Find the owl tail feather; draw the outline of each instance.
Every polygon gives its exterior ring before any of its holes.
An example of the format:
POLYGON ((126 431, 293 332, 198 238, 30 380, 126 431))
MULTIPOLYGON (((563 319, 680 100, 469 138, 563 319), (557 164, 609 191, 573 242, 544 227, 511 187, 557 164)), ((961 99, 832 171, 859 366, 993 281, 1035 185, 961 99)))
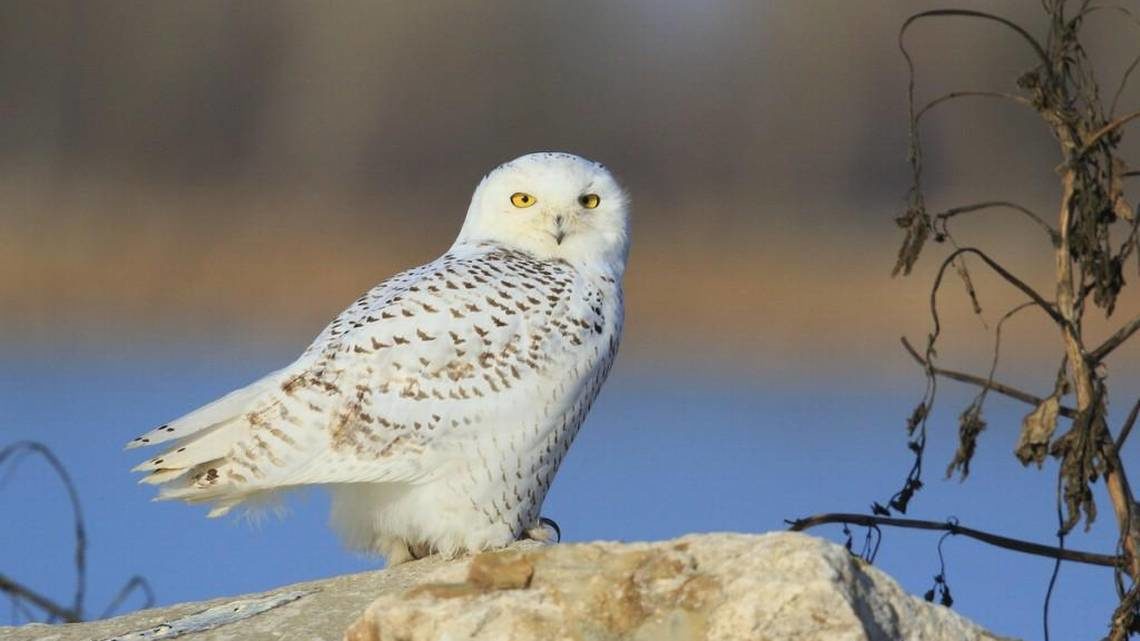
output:
POLYGON ((239 488, 235 481, 244 477, 234 471, 230 457, 235 447, 241 447, 249 435, 251 414, 266 401, 266 392, 278 388, 279 373, 275 372, 244 388, 237 390, 170 423, 161 426, 131 441, 127 448, 168 442, 168 450, 138 465, 131 471, 147 473, 139 483, 162 485, 158 500, 178 499, 193 503, 215 502, 210 517, 221 516, 255 492, 252 488, 239 488))

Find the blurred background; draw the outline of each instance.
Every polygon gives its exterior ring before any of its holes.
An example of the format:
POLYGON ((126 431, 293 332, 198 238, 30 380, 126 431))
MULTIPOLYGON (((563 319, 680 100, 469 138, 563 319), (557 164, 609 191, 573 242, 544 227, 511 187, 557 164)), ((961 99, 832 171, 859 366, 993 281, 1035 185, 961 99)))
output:
MULTIPOLYGON (((782 2, 647 0, 559 3, 94 2, 10 1, 0 6, 0 444, 32 438, 52 447, 72 473, 83 501, 91 541, 88 614, 97 615, 129 574, 146 575, 162 604, 272 588, 290 582, 376 567, 376 562, 344 552, 324 525, 327 499, 317 492, 294 501, 289 518, 255 525, 205 520, 199 507, 147 503, 152 493, 126 473, 138 457, 119 451, 127 440, 292 360, 323 325, 364 290, 395 271, 430 260, 451 244, 477 180, 495 165, 532 150, 565 150, 604 162, 634 197, 634 244, 626 281, 628 321, 621 357, 545 506, 569 540, 666 538, 694 531, 782 529, 785 519, 826 511, 862 511, 898 490, 911 463, 903 427, 924 386, 920 371, 898 345, 903 334, 919 345, 930 328, 929 287, 944 247, 929 248, 910 278, 891 278, 907 189, 906 70, 896 31, 909 13, 941 4, 915 0, 782 2)), ((980 200, 1011 199, 1055 218, 1057 146, 1033 113, 994 100, 950 102, 924 120, 928 205, 934 210, 980 200)), ((1023 470, 1011 453, 1025 408, 993 397, 973 474, 965 484, 940 479, 955 446, 957 415, 976 391, 946 383, 931 423, 926 482, 909 515, 964 524, 1046 543, 1055 543, 1054 466, 1023 470)), ((29 460, 0 482, 0 572, 67 602, 72 570, 66 497, 43 464, 29 460)), ((1009 91, 1035 60, 1023 42, 997 26, 955 18, 922 22, 909 32, 920 100, 960 89, 1009 91)), ((999 633, 1037 639, 1050 563, 952 539, 944 545, 956 609, 999 633)), ((974 266, 982 314, 975 316, 958 279, 950 278, 939 299, 945 321, 942 365, 985 373, 997 319, 1021 298, 974 266)), ((954 230, 1051 294, 1052 253, 1040 230, 1001 212, 961 218, 954 230)), ((1099 638, 1116 602, 1109 571, 1064 565, 1053 603, 1053 633, 1059 638, 1099 638)), ((1007 323, 998 377, 1047 396, 1061 352, 1049 323, 1028 311, 1007 323)), ((889 530, 878 563, 915 595, 927 591, 938 568, 935 536, 889 530)), ((1136 52, 1137 25, 1106 11, 1088 23, 1086 42, 1109 97, 1136 52)), ((1140 341, 1132 341, 1110 365, 1114 428, 1140 391, 1140 341)), ((1102 516, 1091 531, 1071 536, 1067 546, 1112 553, 1115 527, 1103 495, 1102 516)), ((1096 337, 1140 311, 1138 290, 1127 288, 1114 317, 1089 328, 1096 337)), ((1038 4, 996 8, 1044 36, 1038 4)), ((1140 107, 1140 82, 1121 93, 1119 113, 1140 107)), ((1125 157, 1140 158, 1135 138, 1125 138, 1125 157)), ((994 2, 958 2, 957 6, 994 10, 994 2)), ((1140 451, 1134 438, 1123 457, 1135 462, 1140 451)), ((836 526, 812 532, 843 541, 836 526)))

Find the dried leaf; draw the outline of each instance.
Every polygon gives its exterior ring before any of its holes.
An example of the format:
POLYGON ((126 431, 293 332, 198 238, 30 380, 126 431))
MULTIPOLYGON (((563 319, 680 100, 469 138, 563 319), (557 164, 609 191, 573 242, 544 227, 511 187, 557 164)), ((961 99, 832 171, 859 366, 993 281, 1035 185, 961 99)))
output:
POLYGON ((916 406, 911 415, 907 420, 906 430, 908 435, 912 435, 916 429, 923 421, 927 415, 928 407, 924 400, 916 406))
POLYGON ((1054 395, 1045 399, 1023 418, 1021 432, 1014 453, 1023 465, 1027 465, 1031 462, 1036 463, 1040 470, 1049 451, 1049 445, 1056 428, 1060 402, 1058 396, 1054 395))
POLYGON ((905 214, 896 219, 898 226, 906 229, 906 235, 899 251, 896 264, 892 272, 892 276, 896 276, 901 272, 905 275, 909 275, 921 251, 930 232, 930 218, 923 207, 910 207, 905 214))
POLYGON ((909 503, 913 498, 915 493, 923 487, 922 482, 916 478, 909 478, 901 491, 891 499, 889 503, 889 507, 900 513, 906 514, 909 503))
POLYGON ((1066 517, 1060 531, 1068 533, 1081 519, 1083 511, 1086 532, 1090 527, 1098 514, 1091 486, 1108 468, 1101 454, 1104 447, 1108 445, 1107 427, 1104 421, 1105 409, 1102 403, 1092 409, 1081 412, 1067 432, 1055 440, 1050 448, 1050 455, 1061 460, 1062 496, 1066 509, 1066 517))
POLYGON ((970 463, 976 450, 978 436, 985 428, 987 424, 982 418, 980 401, 977 399, 964 410, 959 418, 959 443, 956 453, 947 468, 946 477, 951 477, 956 470, 960 472, 961 481, 968 477, 970 463))
POLYGON ((1093 265, 1095 282, 1094 297, 1094 302, 1105 310, 1106 317, 1111 315, 1114 310, 1116 300, 1124 285, 1123 272, 1123 262, 1121 256, 1109 258, 1103 255, 1098 255, 1098 259, 1093 265))
POLYGON ((1125 192, 1121 176, 1128 171, 1125 163, 1118 158, 1114 157, 1112 177, 1109 187, 1109 197, 1115 214, 1121 219, 1132 222, 1135 215, 1133 207, 1128 203, 1125 192))

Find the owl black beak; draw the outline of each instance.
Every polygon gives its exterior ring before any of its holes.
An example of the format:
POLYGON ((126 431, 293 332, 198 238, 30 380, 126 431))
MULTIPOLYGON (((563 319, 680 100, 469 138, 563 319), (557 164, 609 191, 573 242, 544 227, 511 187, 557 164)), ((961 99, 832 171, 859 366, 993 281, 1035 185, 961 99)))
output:
POLYGON ((558 245, 560 246, 566 236, 566 232, 563 227, 564 221, 564 216, 558 214, 555 218, 556 232, 552 234, 558 245))

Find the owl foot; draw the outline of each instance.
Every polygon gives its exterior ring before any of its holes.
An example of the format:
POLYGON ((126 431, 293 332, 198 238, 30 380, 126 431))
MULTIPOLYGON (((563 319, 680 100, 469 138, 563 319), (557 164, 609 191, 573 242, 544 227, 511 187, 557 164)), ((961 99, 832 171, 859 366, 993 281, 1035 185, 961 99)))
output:
POLYGON ((383 539, 377 542, 378 551, 383 555, 389 568, 416 559, 411 553, 406 542, 400 539, 393 539, 383 539))
POLYGON ((552 519, 545 517, 540 517, 537 524, 524 532, 524 538, 537 541, 543 543, 556 543, 560 542, 561 536, 561 530, 557 523, 552 519))
POLYGON ((434 551, 427 543, 417 543, 415 544, 409 544, 408 549, 413 559, 416 560, 422 559, 434 553, 434 551))
POLYGON ((378 541, 378 548, 387 561, 387 567, 392 567, 407 562, 421 559, 431 555, 433 551, 427 543, 410 543, 402 539, 391 538, 378 541))

